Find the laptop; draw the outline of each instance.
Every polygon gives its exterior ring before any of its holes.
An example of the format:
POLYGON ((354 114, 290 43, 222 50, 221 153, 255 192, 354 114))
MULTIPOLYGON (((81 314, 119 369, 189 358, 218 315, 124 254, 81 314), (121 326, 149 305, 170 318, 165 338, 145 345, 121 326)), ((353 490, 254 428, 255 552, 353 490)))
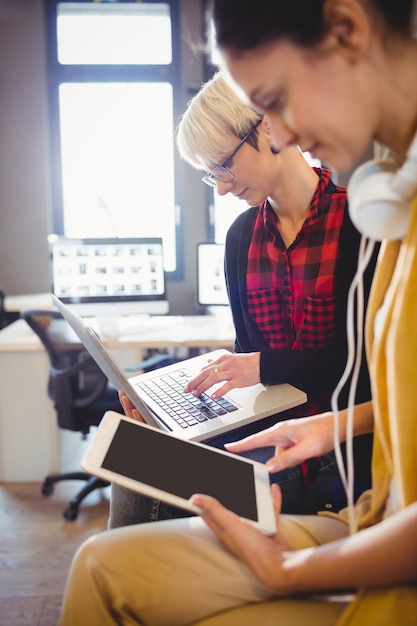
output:
POLYGON ((187 440, 202 441, 304 403, 308 399, 304 392, 289 384, 275 385, 266 389, 262 384, 232 390, 217 401, 212 401, 209 395, 213 388, 198 398, 182 392, 186 383, 200 372, 209 362, 229 352, 223 349, 217 350, 129 378, 113 359, 92 327, 88 325, 88 321, 78 316, 75 312, 53 295, 52 301, 72 328, 84 346, 115 388, 123 391, 142 416, 146 423, 187 440))
POLYGON ((252 523, 268 535, 276 531, 276 521, 270 491, 269 472, 264 464, 195 442, 182 440, 171 434, 133 420, 109 410, 104 416, 94 438, 81 463, 84 471, 137 492, 182 508, 193 514, 200 514, 200 510, 190 502, 191 496, 197 493, 207 494, 219 500, 224 506, 252 523), (161 470, 161 460, 168 471, 161 470))

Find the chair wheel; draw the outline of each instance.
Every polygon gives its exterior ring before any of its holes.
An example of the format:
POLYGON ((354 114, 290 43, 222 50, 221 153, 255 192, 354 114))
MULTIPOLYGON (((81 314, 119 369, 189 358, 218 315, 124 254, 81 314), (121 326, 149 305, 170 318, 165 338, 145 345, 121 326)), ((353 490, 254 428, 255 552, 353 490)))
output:
POLYGON ((48 496, 52 494, 54 489, 53 484, 48 481, 45 481, 42 486, 41 489, 41 493, 44 495, 48 496))
POLYGON ((68 521, 73 521, 77 518, 78 514, 78 506, 76 505, 68 505, 70 506, 66 509, 65 509, 63 513, 63 517, 68 521))

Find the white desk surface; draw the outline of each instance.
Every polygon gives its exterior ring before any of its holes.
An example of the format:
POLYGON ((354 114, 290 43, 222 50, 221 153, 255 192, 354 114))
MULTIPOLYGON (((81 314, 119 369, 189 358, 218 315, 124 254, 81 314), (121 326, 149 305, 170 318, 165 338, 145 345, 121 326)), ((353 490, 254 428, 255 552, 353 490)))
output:
POLYGON ((0 352, 42 351, 43 349, 42 343, 38 337, 23 319, 19 319, 6 327, 0 331, 0 352))
MULTIPOLYGON (((139 315, 132 315, 115 318, 97 317, 88 319, 88 323, 92 325, 101 337, 107 347, 143 347, 156 349, 182 346, 190 348, 207 347, 231 347, 234 343, 235 333, 231 317, 230 310, 226 307, 222 307, 220 312, 213 315, 189 316, 181 316, 163 315, 159 316, 139 315)), ((15 350, 40 350, 40 341, 23 320, 18 320, 0 332, 0 351, 15 350)), ((25 309, 48 309, 53 308, 50 293, 6 296, 5 303, 6 312, 15 313, 25 309)))
POLYGON ((139 345, 149 348, 185 347, 189 348, 208 347, 232 347, 234 342, 235 333, 230 313, 226 315, 189 316, 157 316, 153 317, 133 316, 119 318, 110 322, 102 318, 95 318, 90 321, 108 347, 135 346, 139 345))
MULTIPOLYGON (((89 318, 88 323, 94 327, 108 348, 156 348, 183 347, 192 348, 207 347, 214 348, 223 347, 232 348, 235 336, 234 329, 230 314, 194 316, 131 316, 119 318, 89 318)), ((18 320, 0 331, 0 352, 39 351, 44 349, 40 340, 24 320, 18 320)))
POLYGON ((52 308, 51 293, 41 293, 39 294, 15 295, 6 295, 4 307, 7 313, 17 313, 25 309, 48 309, 52 308))

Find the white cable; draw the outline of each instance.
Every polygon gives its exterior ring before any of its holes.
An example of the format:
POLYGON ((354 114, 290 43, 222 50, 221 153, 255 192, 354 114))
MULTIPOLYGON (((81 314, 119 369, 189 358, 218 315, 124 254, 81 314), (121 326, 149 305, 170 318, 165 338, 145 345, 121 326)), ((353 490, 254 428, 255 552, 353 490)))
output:
POLYGON ((370 261, 375 246, 375 242, 362 237, 360 241, 357 270, 350 286, 347 301, 347 316, 346 320, 347 340, 347 360, 345 369, 331 397, 331 405, 334 422, 334 447, 336 460, 344 489, 346 494, 349 514, 349 527, 352 534, 357 531, 357 522, 355 518, 354 499, 354 468, 353 445, 354 409, 357 384, 361 365, 363 346, 364 321, 365 313, 364 308, 363 275, 370 261), (353 370, 348 397, 346 428, 346 470, 341 451, 338 398, 352 371, 353 370), (355 340, 354 321, 355 313, 355 295, 357 295, 357 314, 356 343, 355 340))

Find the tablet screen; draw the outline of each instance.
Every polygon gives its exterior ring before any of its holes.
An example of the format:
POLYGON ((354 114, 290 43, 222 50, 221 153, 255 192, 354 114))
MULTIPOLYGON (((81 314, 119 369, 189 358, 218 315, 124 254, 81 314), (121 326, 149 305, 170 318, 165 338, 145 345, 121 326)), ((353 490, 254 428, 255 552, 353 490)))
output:
POLYGON ((103 468, 188 500, 195 492, 210 495, 217 499, 226 507, 240 516, 258 522, 253 465, 249 463, 217 452, 148 428, 139 428, 136 424, 126 421, 121 421, 118 426, 102 464, 103 468))

